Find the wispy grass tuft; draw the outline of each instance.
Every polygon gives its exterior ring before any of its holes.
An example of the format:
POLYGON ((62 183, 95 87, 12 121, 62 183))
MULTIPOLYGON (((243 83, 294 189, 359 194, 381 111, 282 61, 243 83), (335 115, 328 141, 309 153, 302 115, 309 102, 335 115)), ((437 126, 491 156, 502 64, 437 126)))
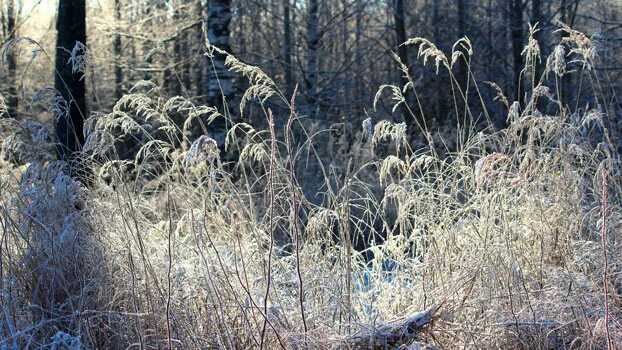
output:
MULTIPOLYGON (((598 56, 591 40, 563 26, 567 36, 546 60, 543 76, 534 78, 526 101, 510 101, 498 84, 488 82, 496 94, 495 101, 484 101, 476 77, 469 73, 470 84, 451 83, 467 123, 444 134, 421 125, 415 136, 408 134, 405 124, 367 118, 346 152, 337 155, 334 164, 321 163, 313 182, 323 201, 311 201, 301 176, 311 156, 324 156, 313 144, 324 132, 309 133, 296 107, 296 95, 287 99, 266 74, 226 53, 228 66, 250 82, 241 107, 256 102, 266 111, 268 130, 246 123, 232 124, 221 146, 213 135, 211 123, 230 114, 210 106, 198 106, 183 97, 167 98, 153 82, 140 81, 107 112, 93 115, 85 125, 84 158, 94 170, 90 188, 68 177, 70 164, 53 160, 51 135, 43 124, 26 121, 2 120, 4 160, 0 169, 0 292, 1 299, 0 348, 101 348, 116 347, 166 348, 346 348, 370 344, 378 347, 406 347, 538 349, 601 348, 622 342, 622 314, 621 209, 620 156, 616 150, 610 88, 599 84, 598 56), (567 101, 559 94, 562 74, 584 74, 593 78, 593 94, 567 101), (498 100, 503 104, 507 128, 495 130, 488 119, 477 122, 472 113, 498 100), (221 150, 239 152, 235 163, 226 163, 221 150), (280 112, 266 107, 271 99, 288 106, 280 112), (287 120, 282 129, 274 120, 287 120), (424 140, 418 148, 413 137, 424 140), (446 146, 450 137, 455 147, 446 146)), ((466 37, 455 44, 450 60, 429 40, 415 38, 404 45, 419 45, 418 58, 452 74, 459 60, 470 63, 473 49, 466 37)), ((406 86, 382 84, 372 104, 382 103, 385 89, 395 107, 408 102, 403 94, 418 87, 408 79, 406 86)), ((540 64, 538 44, 532 35, 524 53, 530 66, 540 64)), ((37 100, 59 108, 63 105, 43 90, 37 100)), ((422 110, 421 106, 408 106, 407 111, 422 110)), ((218 49, 208 45, 210 56, 218 49)))

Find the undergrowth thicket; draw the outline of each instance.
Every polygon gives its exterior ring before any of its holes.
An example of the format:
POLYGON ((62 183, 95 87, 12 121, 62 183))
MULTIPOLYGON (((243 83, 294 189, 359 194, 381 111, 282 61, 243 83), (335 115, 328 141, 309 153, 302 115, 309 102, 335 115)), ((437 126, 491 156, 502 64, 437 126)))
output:
MULTIPOLYGON (((494 131, 480 89, 485 89, 470 73, 468 85, 453 80, 458 128, 440 136, 422 122, 415 136, 408 135, 405 125, 369 119, 351 138, 351 153, 341 155, 341 162, 319 168, 324 199, 319 205, 308 200, 296 174, 306 171, 304 159, 322 159, 323 146, 313 141, 320 136, 298 115, 294 97, 287 96, 259 69, 228 55, 227 64, 251 83, 241 102, 242 113, 250 102, 264 107, 268 129, 243 123, 234 124, 223 141, 210 138, 210 122, 230 115, 181 97, 166 98, 153 82, 139 82, 108 114, 94 113, 85 124, 87 140, 80 158, 92 169, 86 185, 70 177, 70 164, 53 159, 53 138, 46 125, 30 121, 2 119, 4 161, 0 173, 0 266, 1 284, 0 349, 36 348, 335 348, 362 347, 352 339, 380 324, 433 307, 434 321, 386 347, 559 349, 619 347, 622 342, 622 256, 620 196, 620 160, 617 148, 616 100, 604 72, 593 69, 599 58, 589 38, 566 27, 567 35, 549 58, 540 58, 537 43, 532 37, 524 52, 526 101, 508 101, 499 88, 498 102, 506 105, 508 128, 494 131), (572 101, 561 101, 562 78, 572 69, 583 85, 572 101), (278 115, 267 108, 273 99, 291 111, 278 115), (220 158, 224 148, 238 155, 235 164, 220 158), (539 61, 547 63, 542 78, 534 75, 539 61), (422 139, 425 147, 413 149, 410 137, 422 139), (381 155, 377 151, 381 144, 390 150, 381 155)), ((417 46, 420 58, 450 72, 458 61, 470 62, 471 48, 468 39, 458 41, 450 58, 425 39, 411 39, 404 44, 417 46)), ((382 86, 373 104, 384 102, 386 93, 402 109, 415 84, 382 86)), ((405 107, 417 117, 417 105, 405 107)), ((396 58, 404 75, 409 72, 396 58)))

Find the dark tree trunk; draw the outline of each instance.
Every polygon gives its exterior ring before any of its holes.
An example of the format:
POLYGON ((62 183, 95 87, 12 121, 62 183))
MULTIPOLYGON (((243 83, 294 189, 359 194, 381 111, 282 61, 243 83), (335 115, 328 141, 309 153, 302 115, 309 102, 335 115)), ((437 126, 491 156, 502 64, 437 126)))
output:
MULTIPOLYGON (((561 0, 560 17, 560 21, 572 28, 575 20, 579 3, 579 0, 561 0)), ((571 88, 573 81, 573 74, 567 71, 561 78, 561 93, 562 103, 566 105, 571 104, 571 88)), ((562 41, 570 35, 565 31, 560 31, 562 41)), ((565 44, 564 42, 565 52, 568 53, 570 49, 566 42, 565 44)))
POLYGON ((307 29, 306 27, 307 45, 306 84, 309 104, 311 108, 311 115, 312 119, 317 119, 319 112, 318 79, 318 75, 319 55, 318 51, 320 42, 319 25, 319 0, 308 0, 307 5, 307 29))
POLYGON ((521 72, 524 66, 524 60, 522 54, 524 44, 523 31, 523 0, 509 0, 508 3, 509 4, 508 8, 510 20, 510 32, 512 45, 513 65, 513 90, 515 94, 515 100, 520 102, 521 98, 521 72))
MULTIPOLYGON (((547 47, 544 32, 546 25, 544 22, 544 17, 542 14, 542 0, 532 0, 531 16, 530 23, 532 27, 536 27, 537 31, 533 35, 538 43, 540 50, 540 54, 541 60, 533 62, 534 67, 532 71, 533 77, 531 77, 532 85, 532 92, 539 83, 541 79, 543 79, 544 66, 542 63, 542 59, 546 60, 547 54, 546 46, 547 47)), ((540 99, 535 103, 535 108, 541 109, 545 106, 540 99)))
MULTIPOLYGON (((166 62, 168 69, 165 70, 165 84, 173 96, 182 96, 182 88, 180 79, 183 74, 183 67, 181 72, 177 67, 180 67, 179 64, 183 60, 182 49, 182 42, 185 40, 183 32, 180 31, 176 33, 177 37, 173 41, 172 45, 173 47, 173 51, 172 55, 167 55, 167 62, 166 62)), ((173 9, 172 25, 177 25, 179 21, 179 10, 177 7, 173 9)))
MULTIPOLYGON (((173 43, 173 55, 169 63, 170 68, 171 88, 173 95, 177 96, 181 96, 182 92, 182 88, 180 78, 183 73, 183 67, 181 72, 178 68, 180 61, 182 58, 182 46, 181 42, 184 40, 182 37, 178 37, 173 43)), ((183 35, 183 32, 178 34, 183 35)))
MULTIPOLYGON (((176 96, 182 96, 182 88, 180 78, 183 74, 183 66, 182 71, 178 70, 179 64, 183 60, 182 53, 182 42, 185 40, 183 32, 178 32, 175 40, 173 40, 173 52, 172 57, 168 56, 168 60, 167 64, 169 68, 167 71, 168 73, 168 86, 171 90, 171 93, 176 96)), ((174 9, 173 22, 177 25, 179 16, 178 9, 174 9)))
MULTIPOLYGON (((227 121, 234 119, 233 114, 235 113, 233 101, 234 97, 233 75, 225 64, 226 55, 214 52, 214 55, 208 63, 208 80, 207 102, 209 106, 215 107, 224 115, 230 117, 230 119, 219 118, 213 121, 209 127, 210 136, 215 139, 223 152, 225 136, 230 126, 227 121)), ((230 0, 213 0, 209 3, 207 20, 208 26, 208 37, 210 44, 231 54, 230 24, 232 17, 230 0)))
POLYGON ((55 79, 55 88, 68 104, 68 113, 60 113, 55 116, 55 128, 59 143, 57 148, 60 159, 68 159, 71 154, 81 149, 84 142, 83 125, 86 116, 85 83, 81 73, 72 74, 72 65, 68 62, 76 42, 80 42, 86 45, 86 17, 85 0, 60 0, 58 6, 56 54, 55 64, 57 72, 55 79))
MULTIPOLYGON (((196 32, 196 40, 198 44, 198 49, 196 53, 197 58, 195 61, 195 66, 193 69, 195 76, 195 93, 198 98, 196 102, 200 103, 203 101, 203 97, 205 89, 206 82, 205 75, 205 66, 204 61, 202 54, 205 49, 204 42, 205 44, 205 39, 203 33, 203 26, 197 28, 196 32)), ((195 10, 199 18, 203 18, 203 14, 204 10, 203 7, 202 0, 196 0, 195 6, 195 10)))
MULTIPOLYGON (((121 65, 122 53, 122 48, 121 35, 116 32, 113 43, 113 48, 115 59, 114 75, 115 79, 114 96, 115 101, 118 101, 121 97, 123 93, 122 89, 123 79, 123 74, 121 65)), ((118 26, 120 24, 121 16, 121 0, 115 0, 114 5, 115 17, 118 26)), ((119 29, 117 27, 117 32, 119 29)))
MULTIPOLYGON (((17 117, 18 100, 17 96, 16 67, 16 63, 15 50, 13 50, 7 54, 7 65, 8 83, 9 87, 8 92, 7 101, 8 112, 11 117, 17 117)), ((15 36, 16 27, 15 26, 17 14, 14 0, 7 0, 7 11, 6 26, 7 40, 12 40, 15 36)))
MULTIPOLYGON (((548 49, 546 40, 545 31, 548 26, 543 15, 542 4, 542 0, 532 0, 532 10, 531 23, 533 27, 537 24, 538 31, 534 35, 534 36, 538 43, 540 48, 541 59, 545 60, 548 55, 548 49)), ((543 72, 543 66, 540 61, 536 65, 535 75, 536 84, 537 84, 543 72)))
MULTIPOLYGON (((443 80, 438 73, 434 78, 434 85, 436 92, 434 95, 435 105, 435 117, 437 122, 440 123, 444 121, 446 113, 446 109, 444 105, 443 95, 445 95, 444 84, 443 80)), ((440 5, 438 1, 435 1, 433 7, 433 35, 434 43, 438 45, 440 44, 442 39, 440 34, 441 26, 440 5)))
POLYGON ((181 44, 181 50, 180 55, 178 58, 182 63, 182 88, 179 95, 180 95, 189 89, 191 89, 191 57, 190 48, 188 37, 186 33, 182 33, 181 44))
MULTIPOLYGON (((467 17, 467 11, 466 7, 465 0, 457 0, 458 24, 458 37, 461 38, 466 36, 466 23, 468 22, 467 17)), ((468 76, 468 69, 466 63, 464 59, 458 59, 457 75, 457 79, 461 89, 465 92, 468 76)), ((466 55, 466 51, 462 53, 466 55)))
MULTIPOLYGON (((225 65, 226 56, 216 52, 211 62, 212 64, 209 70, 208 104, 218 108, 222 108, 233 99, 234 95, 233 82, 232 74, 225 65)), ((212 0, 209 4, 207 21, 208 25, 208 37, 211 44, 221 49, 231 53, 230 24, 232 16, 231 11, 231 0, 212 0)))
MULTIPOLYGON (((364 64, 363 62, 364 58, 363 47, 361 44, 361 38, 363 35, 363 15, 365 11, 365 8, 362 0, 356 0, 356 10, 355 35, 355 50, 356 56, 355 61, 357 74, 364 70, 364 64)), ((360 103, 363 99, 364 84, 356 83, 354 88, 355 92, 355 97, 354 99, 355 103, 360 103)))
MULTIPOLYGON (((457 116, 457 120, 462 128, 468 127, 470 121, 468 117, 468 108, 467 104, 468 98, 468 91, 469 69, 467 60, 468 58, 468 53, 460 47, 456 48, 463 53, 463 56, 458 59, 457 66, 456 77, 458 85, 462 93, 458 93, 457 100, 459 109, 458 112, 463 114, 457 116)), ((458 0, 457 4, 458 26, 458 37, 461 38, 467 36, 466 29, 468 21, 468 16, 466 0, 458 0)))
POLYGON ((293 88, 294 78, 293 78, 292 55, 292 49, 293 45, 292 40, 291 24, 290 5, 290 0, 283 0, 283 22, 284 38, 283 53, 284 59, 283 59, 285 66, 285 84, 288 94, 293 88))
POLYGON ((403 63, 408 67, 409 63, 407 51, 407 46, 401 44, 407 40, 406 32, 405 27, 405 13, 404 4, 403 0, 394 0, 394 13, 395 27, 396 39, 398 47, 398 55, 403 63))
MULTIPOLYGON (((395 31, 397 44, 398 56, 404 65, 409 68, 409 76, 410 74, 410 66, 408 56, 407 46, 402 44, 407 40, 405 20, 406 14, 403 0, 394 0, 394 7, 393 12, 395 24, 395 31)), ((416 123, 414 118, 404 105, 401 109, 404 122, 406 123, 410 134, 414 134, 416 123)), ((410 89, 405 94, 406 104, 411 106, 410 89)), ((402 75, 402 82, 404 86, 409 82, 409 78, 402 75)))
MULTIPOLYGON (((355 68, 351 57, 352 53, 349 52, 350 38, 350 32, 348 19, 356 10, 355 4, 350 5, 348 0, 341 0, 341 8, 337 10, 342 12, 342 24, 340 27, 341 43, 341 47, 337 49, 341 56, 341 63, 351 67, 353 72, 355 68), (350 10, 353 6, 355 9, 350 10)), ((352 113, 351 108, 353 105, 349 103, 345 103, 345 101, 355 101, 351 93, 352 89, 352 79, 355 74, 354 72, 350 75, 342 79, 341 86, 338 91, 339 91, 337 104, 339 109, 345 113, 350 114, 352 113)))
MULTIPOLYGON (((236 39, 237 39, 237 54, 241 57, 251 57, 247 55, 248 51, 248 39, 252 40, 250 36, 246 35, 249 32, 247 28, 247 17, 249 17, 249 4, 243 0, 239 0, 238 2, 236 18, 231 20, 235 22, 237 29, 233 29, 238 33, 244 33, 244 35, 238 35, 236 39)), ((252 25, 251 25, 252 28, 258 28, 252 25)), ((252 52, 256 54, 258 52, 252 52)))
POLYGON ((536 41, 537 39, 541 47, 545 44, 542 42, 543 33, 543 29, 545 26, 544 19, 542 13, 542 0, 532 0, 532 9, 531 20, 530 22, 533 27, 537 24, 540 29, 535 35, 536 41))
MULTIPOLYGON (((144 57, 144 61, 142 63, 144 70, 142 80, 152 80, 152 74, 150 70, 153 61, 153 55, 151 54, 152 44, 149 40, 144 40, 142 44, 142 57, 144 57)), ((145 18, 144 27, 150 30, 153 26, 154 21, 152 17, 152 5, 149 3, 144 4, 138 3, 142 5, 141 12, 141 17, 145 18)))

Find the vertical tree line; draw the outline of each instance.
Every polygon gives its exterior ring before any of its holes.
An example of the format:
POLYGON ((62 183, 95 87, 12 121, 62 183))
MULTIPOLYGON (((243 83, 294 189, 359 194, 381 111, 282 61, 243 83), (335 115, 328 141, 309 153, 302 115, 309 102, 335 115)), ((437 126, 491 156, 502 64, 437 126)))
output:
MULTIPOLYGON (((230 53, 232 53, 231 47, 230 26, 232 17, 231 10, 231 0, 212 0, 208 6, 208 15, 206 20, 208 28, 208 37, 210 44, 230 53)), ((233 99, 234 93, 233 78, 232 74, 225 65, 225 55, 215 52, 211 61, 212 65, 209 69, 209 76, 208 74, 209 85, 207 95, 208 99, 207 101, 210 105, 222 108, 233 99)))
MULTIPOLYGON (((16 62, 15 51, 13 50, 8 52, 6 58, 6 63, 8 90, 7 93, 6 100, 9 116, 15 116, 18 106, 17 86, 16 75, 16 62)), ((15 38, 17 29, 16 24, 19 18, 19 9, 22 6, 16 6, 15 0, 6 0, 6 6, 5 11, 0 11, 0 22, 5 45, 6 44, 15 38)))
POLYGON ((313 119, 317 119, 319 110, 318 82, 319 48, 321 38, 321 34, 319 30, 319 14, 320 0, 307 0, 306 40, 307 44, 306 60, 305 83, 307 92, 310 114, 313 119))
POLYGON ((524 59, 522 53, 525 44, 524 40, 523 17, 523 10, 524 0, 508 0, 508 8, 510 27, 509 29, 511 41, 513 62, 512 71, 513 71, 512 88, 513 93, 511 94, 512 98, 520 102, 521 98, 521 72, 524 66, 524 59))
MULTIPOLYGON (((396 44, 398 56, 407 69, 407 76, 402 75, 402 85, 408 85, 410 73, 410 66, 407 48, 407 46, 402 45, 408 38, 406 31, 406 12, 403 0, 395 0, 393 12, 395 26, 396 44)), ((406 105, 412 106, 412 101, 410 91, 405 91, 406 104, 401 106, 402 118, 407 125, 410 133, 414 133, 416 128, 415 120, 406 107, 406 105)))
MULTIPOLYGON (((84 142, 83 123, 87 116, 85 78, 81 75, 74 71, 74 64, 69 63, 73 48, 79 43, 86 45, 86 13, 85 0, 59 0, 56 28, 57 32, 55 65, 57 73, 55 77, 55 90, 62 99, 55 110, 55 128, 58 139, 58 152, 61 159, 67 159, 75 152, 81 149, 84 142)), ((83 52, 77 54, 87 54, 83 52)))
MULTIPOLYGON (((114 99, 117 100, 121 98, 123 91, 122 92, 123 78, 123 73, 121 64, 122 56, 122 45, 121 36, 118 28, 117 31, 114 35, 113 44, 114 60, 114 99)), ((114 0, 114 16, 115 22, 117 26, 121 23, 121 0, 114 0)))
MULTIPOLYGON (((450 55, 453 42, 467 35, 479 56, 470 70, 477 79, 497 81, 511 100, 522 101, 531 87, 522 85, 542 75, 545 61, 536 62, 534 78, 529 71, 523 72, 525 58, 522 51, 528 37, 528 26, 538 23, 536 35, 544 58, 561 35, 554 33, 557 19, 580 28, 611 28, 599 32, 616 38, 621 15, 607 1, 589 6, 581 0, 455 0, 424 1, 380 0, 262 0, 112 0, 103 5, 112 26, 95 21, 89 31, 111 34, 91 36, 90 44, 98 76, 111 79, 97 82, 101 97, 110 107, 126 92, 123 88, 141 79, 148 79, 161 86, 166 94, 187 96, 197 102, 216 107, 230 116, 236 115, 235 100, 244 90, 243 79, 235 76, 224 63, 225 57, 217 52, 212 58, 204 56, 206 38, 214 46, 235 54, 241 60, 260 67, 288 93, 298 82, 300 95, 298 106, 310 119, 326 125, 344 121, 357 124, 370 113, 384 118, 391 114, 391 105, 380 103, 378 111, 371 111, 370 106, 378 86, 384 83, 407 84, 407 78, 398 76, 390 52, 394 52, 407 67, 420 101, 426 101, 420 112, 412 89, 406 93, 409 105, 419 118, 435 119, 430 125, 452 125, 457 121, 455 103, 462 104, 461 97, 454 101, 449 75, 441 69, 439 76, 431 65, 424 66, 416 56, 417 49, 398 45, 412 37, 430 37, 446 55, 450 55)), ((86 42, 85 0, 58 2, 56 67, 55 87, 68 105, 66 114, 58 113, 55 117, 63 157, 79 148, 83 140, 81 123, 87 116, 88 101, 85 96, 85 80, 68 65, 70 53, 77 41, 86 42)), ((11 115, 16 115, 28 105, 18 101, 18 69, 21 63, 14 50, 10 50, 1 74, 0 92, 6 97, 11 115)), ((3 44, 15 37, 19 26, 19 14, 23 6, 19 0, 5 0, 0 7, 0 26, 3 44)), ((453 71, 459 89, 466 90, 469 78, 469 69, 463 59, 459 59, 453 71)), ((404 107, 392 118, 405 121, 412 131, 416 121, 404 107)), ((562 93, 574 87, 571 72, 562 78, 562 93)), ((214 128, 227 128, 223 121, 214 128)), ((616 65, 615 59, 609 59, 608 64, 616 65)), ((483 94, 494 93, 483 88, 483 94)), ((503 115, 501 108, 495 114, 503 115)))

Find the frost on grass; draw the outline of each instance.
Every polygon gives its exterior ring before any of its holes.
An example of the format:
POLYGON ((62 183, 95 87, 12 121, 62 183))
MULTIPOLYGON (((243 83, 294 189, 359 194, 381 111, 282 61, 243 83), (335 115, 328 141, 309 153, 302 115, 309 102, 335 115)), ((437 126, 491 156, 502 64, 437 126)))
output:
MULTIPOLYGON (((427 129, 422 135, 409 135, 404 123, 367 119, 362 124, 365 141, 355 138, 351 153, 341 155, 315 179, 325 201, 313 204, 307 197, 299 174, 307 170, 302 154, 314 156, 314 135, 301 128, 295 136, 269 132, 245 123, 234 124, 221 145, 212 138, 211 121, 228 116, 210 106, 196 106, 182 97, 167 98, 155 84, 142 80, 107 113, 97 114, 86 123, 84 156, 100 178, 88 189, 69 177, 69 164, 47 160, 44 150, 52 143, 46 128, 34 122, 6 121, 3 155, 27 164, 18 183, 14 166, 0 166, 3 280, 12 290, 3 294, 0 346, 21 346, 35 339, 43 348, 106 347, 110 341, 125 347, 161 347, 169 341, 182 348, 283 348, 347 348, 374 341, 377 347, 424 348, 430 344, 443 348, 604 348, 608 337, 622 342, 622 329, 614 321, 622 316, 617 296, 622 289, 619 233, 622 228, 620 165, 607 103, 595 98, 576 108, 557 97, 558 86, 539 84, 525 103, 509 101, 498 84, 489 83, 509 126, 505 130, 480 129, 452 131, 446 136, 427 129), (240 152, 237 162, 224 164, 219 147, 240 152), (425 137, 425 147, 412 149, 412 137, 425 137), (443 149, 448 137, 456 138, 454 150, 443 149), (380 144, 391 145, 386 156, 375 151, 380 144), (608 267, 607 294, 602 284, 605 262, 608 267), (423 311, 434 307, 434 317, 423 311)), ((547 60, 546 74, 565 75, 578 62, 568 62, 564 46, 573 52, 585 74, 598 74, 590 39, 565 28, 569 35, 547 60)), ((262 70, 228 56, 227 64, 251 83, 243 101, 261 104, 275 98, 289 103, 262 70)), ((414 38, 405 44, 418 46, 419 60, 449 71, 473 49, 465 38, 454 45, 451 61, 431 42, 414 38)), ((400 106, 407 86, 382 85, 373 103, 400 106), (392 93, 383 101, 383 90, 392 93)), ((531 37, 527 54, 537 61, 536 44, 531 37)))
POLYGON ((17 164, 25 164, 31 162, 36 162, 43 163, 54 159, 55 155, 54 150, 53 135, 49 127, 33 120, 27 120, 19 121, 12 119, 0 119, 0 133, 3 137, 1 148, 2 158, 7 161, 17 164))

